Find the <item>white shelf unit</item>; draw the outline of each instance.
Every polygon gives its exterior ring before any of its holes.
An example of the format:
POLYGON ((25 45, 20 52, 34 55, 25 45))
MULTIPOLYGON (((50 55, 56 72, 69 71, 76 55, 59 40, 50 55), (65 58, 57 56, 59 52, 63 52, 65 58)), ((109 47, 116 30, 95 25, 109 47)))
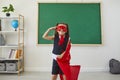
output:
POLYGON ((15 17, 1 17, 0 15, 0 30, 1 28, 0 33, 1 34, 4 36, 5 40, 5 45, 0 45, 0 63, 3 62, 5 63, 5 70, 0 70, 0 73, 16 73, 20 74, 19 73, 24 71, 24 16, 20 15, 19 15, 15 17), (14 62, 14 61, 18 62, 16 63, 17 67, 16 66, 17 70, 10 71, 6 70, 6 63, 10 63, 14 62), (12 49, 19 50, 21 51, 19 53, 18 51, 18 55, 17 58, 10 58, 9 55, 10 57, 10 52, 12 49), (18 27, 16 32, 15 30, 12 26, 11 24, 12 20, 18 20, 18 27))
POLYGON ((0 71, 0 73, 19 73, 23 71, 22 67, 21 69, 18 70, 20 71, 0 71))

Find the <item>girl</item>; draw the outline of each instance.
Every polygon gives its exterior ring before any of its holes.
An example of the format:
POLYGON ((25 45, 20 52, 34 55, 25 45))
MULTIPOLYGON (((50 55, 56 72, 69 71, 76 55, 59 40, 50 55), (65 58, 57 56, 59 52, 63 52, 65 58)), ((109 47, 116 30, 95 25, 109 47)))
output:
POLYGON ((66 77, 63 73, 58 64, 56 60, 56 58, 61 59, 65 53, 65 49, 66 49, 69 38, 69 33, 68 24, 63 23, 59 23, 57 24, 55 25, 57 26, 49 28, 43 35, 43 38, 49 40, 54 40, 53 51, 52 50, 53 55, 53 59, 52 72, 52 80, 56 80, 57 79, 57 75, 59 74, 63 75, 63 79, 66 80, 66 77), (49 36, 48 34, 51 30, 55 30, 55 34, 53 36, 49 36))

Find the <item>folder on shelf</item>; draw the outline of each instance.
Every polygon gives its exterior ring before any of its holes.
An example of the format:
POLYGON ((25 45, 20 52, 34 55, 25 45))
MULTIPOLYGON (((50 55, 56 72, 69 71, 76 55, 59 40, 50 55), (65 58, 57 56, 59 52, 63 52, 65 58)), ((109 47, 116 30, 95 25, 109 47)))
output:
POLYGON ((17 49, 19 50, 16 51, 16 55, 15 58, 17 59, 21 57, 22 55, 22 50, 17 49))

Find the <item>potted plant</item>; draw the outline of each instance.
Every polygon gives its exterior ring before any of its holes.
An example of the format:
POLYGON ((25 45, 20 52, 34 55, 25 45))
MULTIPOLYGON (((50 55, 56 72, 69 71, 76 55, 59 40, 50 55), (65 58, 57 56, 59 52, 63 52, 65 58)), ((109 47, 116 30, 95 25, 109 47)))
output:
POLYGON ((7 6, 2 7, 3 10, 1 11, 6 13, 6 16, 10 16, 10 12, 14 12, 15 9, 14 8, 12 4, 9 4, 8 8, 7 6))

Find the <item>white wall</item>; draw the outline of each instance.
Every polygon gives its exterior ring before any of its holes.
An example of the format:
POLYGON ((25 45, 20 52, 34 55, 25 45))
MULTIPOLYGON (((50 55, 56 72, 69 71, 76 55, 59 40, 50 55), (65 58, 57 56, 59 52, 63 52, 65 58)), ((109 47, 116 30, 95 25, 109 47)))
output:
MULTIPOLYGON (((71 64, 80 64, 82 67, 81 71, 108 71, 109 67, 108 63, 111 58, 114 58, 120 60, 120 32, 119 34, 120 26, 120 0, 102 0, 102 15, 103 13, 102 20, 103 37, 104 45, 102 46, 72 46, 71 53, 72 57, 71 62, 71 64)), ((41 2, 94 2, 99 1, 101 0, 0 0, 0 10, 1 10, 1 6, 7 5, 10 3, 14 4, 16 10, 15 12, 22 14, 25 18, 25 31, 26 29, 25 36, 25 70, 28 71, 50 71, 51 69, 52 59, 51 54, 52 48, 52 44, 51 46, 45 45, 40 46, 36 46, 37 32, 37 16, 38 18, 37 11, 37 3, 38 1, 41 2)), ((4 15, 1 11, 0 13, 0 15, 4 15)))

